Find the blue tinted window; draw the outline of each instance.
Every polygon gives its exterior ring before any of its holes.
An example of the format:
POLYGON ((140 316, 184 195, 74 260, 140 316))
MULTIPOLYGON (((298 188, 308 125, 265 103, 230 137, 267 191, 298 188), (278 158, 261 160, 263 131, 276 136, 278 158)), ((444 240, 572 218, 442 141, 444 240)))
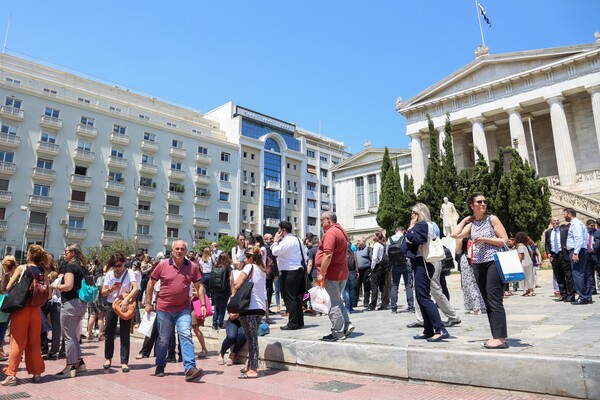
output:
POLYGON ((270 138, 268 138, 265 143, 264 149, 272 151, 280 154, 280 148, 278 144, 274 139, 270 138))
POLYGON ((292 133, 287 132, 251 121, 243 119, 242 124, 242 135, 256 139, 258 139, 263 136, 269 133, 275 133, 279 135, 284 140, 286 144, 289 149, 298 152, 300 149, 299 141, 295 139, 292 133))
POLYGON ((279 182, 281 181, 281 156, 268 152, 264 152, 264 169, 265 181, 269 180, 279 182))

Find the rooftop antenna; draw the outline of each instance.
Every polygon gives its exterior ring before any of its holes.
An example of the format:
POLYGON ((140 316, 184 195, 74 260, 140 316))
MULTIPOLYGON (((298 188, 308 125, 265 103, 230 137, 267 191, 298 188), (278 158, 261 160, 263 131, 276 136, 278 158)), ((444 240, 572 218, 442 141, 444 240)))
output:
POLYGON ((9 15, 9 16, 6 33, 4 42, 3 47, 3 53, 5 53, 7 43, 10 27, 11 20, 12 18, 12 14, 9 15))

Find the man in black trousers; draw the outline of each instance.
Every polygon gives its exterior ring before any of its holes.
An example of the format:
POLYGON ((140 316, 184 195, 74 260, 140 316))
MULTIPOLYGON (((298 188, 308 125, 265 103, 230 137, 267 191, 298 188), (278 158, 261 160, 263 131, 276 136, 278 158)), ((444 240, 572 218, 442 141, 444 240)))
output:
POLYGON ((575 300, 575 291, 568 251, 566 248, 566 243, 568 231, 568 225, 559 225, 559 219, 554 216, 551 220, 552 227, 545 232, 545 250, 551 262, 554 275, 555 275, 560 291, 560 297, 554 301, 561 301, 570 302, 575 300))

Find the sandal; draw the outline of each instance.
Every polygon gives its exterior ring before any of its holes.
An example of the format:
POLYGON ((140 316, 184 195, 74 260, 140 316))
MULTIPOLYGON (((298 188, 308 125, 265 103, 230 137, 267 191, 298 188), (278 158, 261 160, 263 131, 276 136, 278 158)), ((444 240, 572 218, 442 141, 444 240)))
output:
POLYGON ((258 378, 258 374, 256 375, 249 375, 246 373, 242 373, 239 377, 238 375, 238 379, 254 379, 258 378))
POLYGON ((225 363, 226 363, 227 366, 232 366, 234 363, 233 359, 229 358, 230 359, 227 359, 225 363))
POLYGON ((110 359, 106 359, 103 365, 104 370, 105 369, 109 369, 111 367, 112 361, 110 359))
POLYGON ((207 350, 205 349, 203 349, 203 351, 202 349, 200 353, 199 351, 198 357, 199 359, 203 359, 206 358, 207 354, 207 350))
POLYGON ((127 366, 129 365, 123 364, 121 367, 123 373, 128 373, 130 370, 131 369, 127 366))
POLYGON ((217 362, 218 365, 225 365, 226 363, 226 362, 223 358, 219 358, 217 362))
POLYGON ((11 376, 9 375, 1 382, 0 383, 3 386, 16 386, 18 383, 16 376, 11 376))

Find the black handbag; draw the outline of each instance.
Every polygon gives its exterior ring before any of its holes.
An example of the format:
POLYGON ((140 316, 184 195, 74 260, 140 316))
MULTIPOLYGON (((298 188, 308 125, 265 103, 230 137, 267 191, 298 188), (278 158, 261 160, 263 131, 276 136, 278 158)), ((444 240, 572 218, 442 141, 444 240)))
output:
POLYGON ((228 313, 236 313, 238 314, 247 312, 250 305, 251 296, 254 283, 251 280, 253 275, 254 269, 254 265, 250 274, 247 278, 242 285, 230 299, 227 305, 227 309, 228 313))
POLYGON ((26 304, 28 299, 30 295, 30 287, 33 278, 26 274, 26 268, 24 266, 18 281, 10 291, 4 300, 1 309, 2 312, 9 313, 23 309, 26 304))

